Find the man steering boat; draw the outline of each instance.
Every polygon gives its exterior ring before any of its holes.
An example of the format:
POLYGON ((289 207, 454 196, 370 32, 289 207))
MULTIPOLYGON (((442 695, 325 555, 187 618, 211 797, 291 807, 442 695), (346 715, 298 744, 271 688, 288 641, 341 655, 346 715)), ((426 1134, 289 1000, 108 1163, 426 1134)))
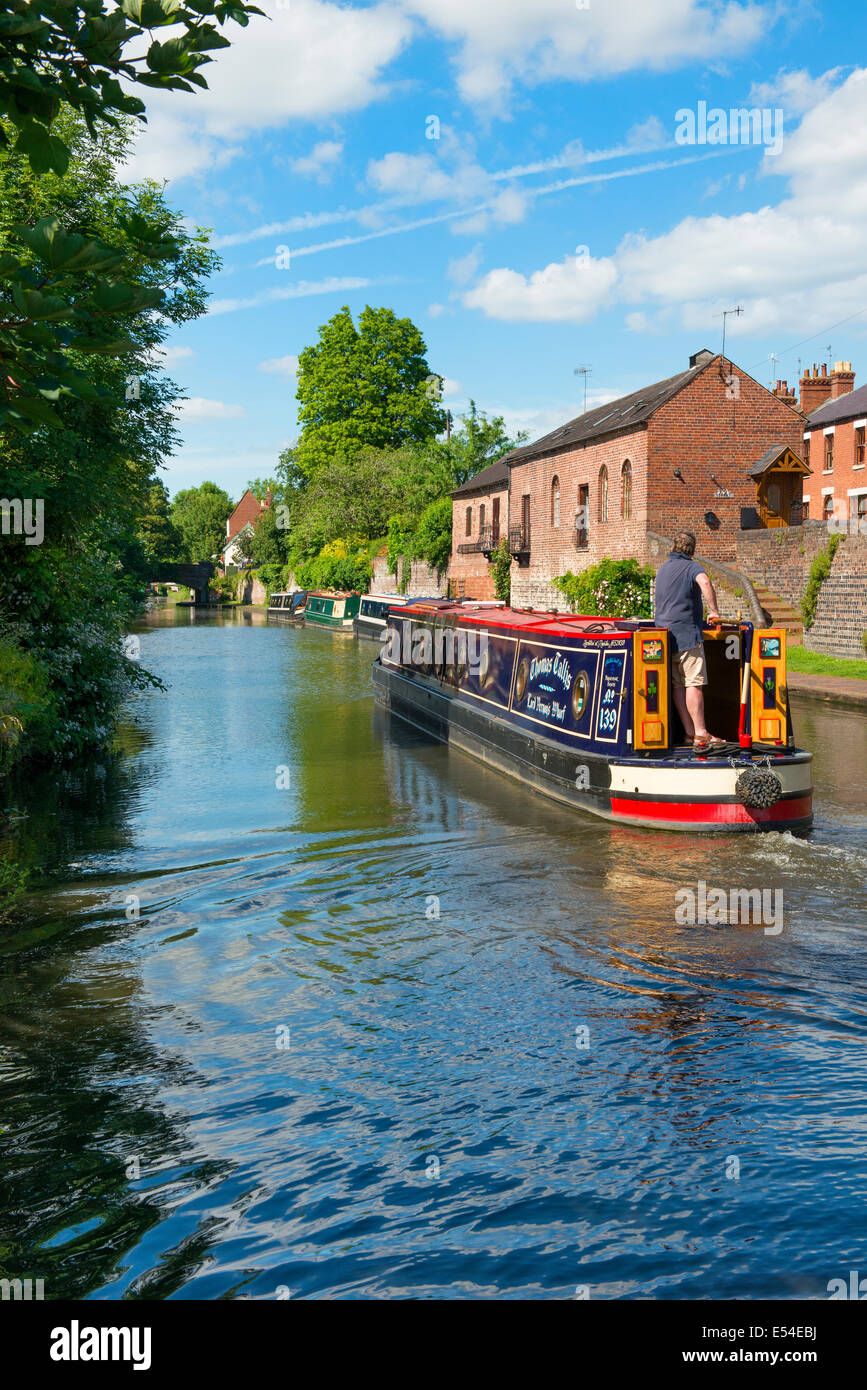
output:
POLYGON ((707 683, 707 668, 703 640, 703 600, 707 605, 709 623, 720 623, 718 600, 712 583, 702 566, 693 558, 697 540, 692 532, 684 530, 675 535, 670 555, 656 573, 654 622, 669 630, 672 653, 672 690, 674 703, 683 725, 687 739, 701 752, 726 745, 726 740, 709 733, 706 726, 703 688, 707 683))

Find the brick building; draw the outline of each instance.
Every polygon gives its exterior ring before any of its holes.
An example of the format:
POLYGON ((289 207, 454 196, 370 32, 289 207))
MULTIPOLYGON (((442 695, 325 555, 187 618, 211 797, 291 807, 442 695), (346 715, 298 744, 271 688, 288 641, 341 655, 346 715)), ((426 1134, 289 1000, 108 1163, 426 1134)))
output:
POLYGON ((494 497, 500 497, 499 525, 507 525, 512 556, 512 602, 515 606, 565 608, 564 595, 550 583, 556 576, 588 567, 607 556, 649 558, 648 532, 668 537, 684 526, 696 534, 701 555, 733 562, 742 521, 749 516, 757 526, 787 524, 801 515, 800 493, 803 420, 792 399, 769 391, 729 361, 704 349, 691 357, 687 370, 581 415, 532 444, 516 449, 499 463, 508 467, 507 521, 503 522, 504 477, 478 475, 454 494, 455 520, 450 577, 462 575, 466 593, 485 582, 481 566, 494 497), (785 483, 787 503, 781 512, 768 507, 766 498, 785 483), (477 541, 470 558, 459 547, 477 541))
POLYGON ((226 538, 219 557, 219 565, 224 572, 229 566, 237 566, 243 561, 255 523, 262 511, 271 505, 270 489, 264 502, 260 502, 251 490, 247 489, 226 521, 226 538))
POLYGON ((488 560, 508 530, 509 490, 509 466, 504 459, 485 468, 453 492, 452 553, 448 571, 450 590, 454 597, 493 599, 495 595, 488 560))
POLYGON ((805 453, 810 461, 813 474, 803 489, 810 519, 817 520, 855 521, 867 524, 867 385, 854 389, 854 375, 849 362, 837 362, 829 376, 824 365, 801 377, 801 406, 807 417, 805 429, 805 453))

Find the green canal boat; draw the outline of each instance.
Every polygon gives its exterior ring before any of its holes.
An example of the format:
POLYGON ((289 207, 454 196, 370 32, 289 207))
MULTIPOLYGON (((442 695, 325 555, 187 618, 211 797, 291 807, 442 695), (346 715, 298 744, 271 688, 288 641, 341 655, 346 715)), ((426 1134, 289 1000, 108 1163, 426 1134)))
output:
POLYGON ((359 610, 361 599, 360 593, 314 591, 309 591, 304 612, 305 625, 309 624, 352 634, 354 619, 359 610))

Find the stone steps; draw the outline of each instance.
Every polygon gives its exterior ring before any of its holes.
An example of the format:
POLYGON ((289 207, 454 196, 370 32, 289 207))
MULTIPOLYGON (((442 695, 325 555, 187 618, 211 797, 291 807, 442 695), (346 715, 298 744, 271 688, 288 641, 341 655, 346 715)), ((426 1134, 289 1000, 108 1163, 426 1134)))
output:
POLYGON ((754 589, 763 608, 771 614, 773 624, 786 630, 788 643, 793 644, 800 644, 803 636, 803 622, 799 611, 790 603, 783 599, 761 583, 754 583, 754 589))

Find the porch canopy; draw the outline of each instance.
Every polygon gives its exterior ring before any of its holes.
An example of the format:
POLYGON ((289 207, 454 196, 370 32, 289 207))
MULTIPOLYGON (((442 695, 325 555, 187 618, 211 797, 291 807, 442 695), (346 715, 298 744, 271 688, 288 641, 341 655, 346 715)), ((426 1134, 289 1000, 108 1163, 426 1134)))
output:
POLYGON ((810 475, 812 471, 803 459, 787 444, 773 445, 749 468, 748 474, 756 484, 756 509, 761 527, 776 527, 801 523, 803 516, 803 478, 810 475))

